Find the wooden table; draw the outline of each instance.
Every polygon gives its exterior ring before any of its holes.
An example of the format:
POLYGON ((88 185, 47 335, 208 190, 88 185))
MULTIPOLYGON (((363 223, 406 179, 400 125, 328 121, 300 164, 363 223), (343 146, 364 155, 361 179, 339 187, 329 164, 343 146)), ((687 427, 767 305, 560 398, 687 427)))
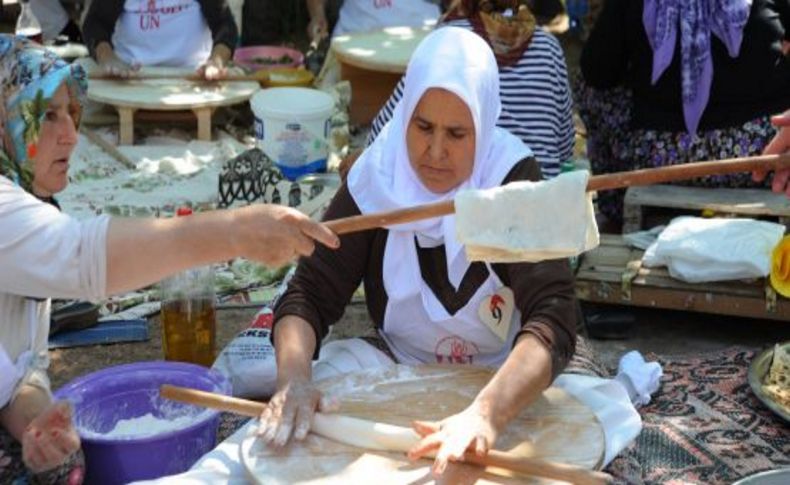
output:
MULTIPOLYGON (((247 101, 259 88, 258 82, 239 82, 206 83, 174 79, 152 79, 150 80, 90 80, 87 94, 89 99, 111 105, 117 109, 119 117, 120 144, 128 145, 134 142, 134 115, 139 110, 162 111, 168 112, 183 111, 192 111, 197 119, 197 133, 200 140, 211 140, 211 117, 216 108, 247 101)), ((193 73, 185 70, 152 67, 144 69, 144 73, 184 75, 193 73)))
POLYGON ((348 80, 352 87, 352 99, 350 109, 350 118, 352 123, 360 125, 369 124, 390 96, 406 69, 412 53, 424 37, 434 29, 432 25, 422 27, 391 27, 379 30, 341 35, 333 38, 331 48, 339 63, 341 79, 348 80))
POLYGON ((643 251, 628 246, 621 236, 602 234, 600 246, 584 254, 575 279, 576 294, 580 300, 591 302, 680 310, 790 322, 790 300, 776 293, 765 278, 749 281, 736 281, 701 283, 688 283, 672 278, 666 268, 646 268, 641 266, 643 251))

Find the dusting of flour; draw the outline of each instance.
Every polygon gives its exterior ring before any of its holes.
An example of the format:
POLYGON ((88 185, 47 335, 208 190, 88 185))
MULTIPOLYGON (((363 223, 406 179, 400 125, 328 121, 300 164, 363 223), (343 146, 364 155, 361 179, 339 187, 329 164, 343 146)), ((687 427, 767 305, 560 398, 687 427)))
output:
POLYGON ((194 423, 196 416, 183 416, 173 419, 161 418, 155 417, 153 414, 149 413, 135 418, 127 419, 122 419, 117 422, 113 429, 101 436, 105 438, 124 438, 133 439, 150 437, 177 430, 182 429, 194 423))

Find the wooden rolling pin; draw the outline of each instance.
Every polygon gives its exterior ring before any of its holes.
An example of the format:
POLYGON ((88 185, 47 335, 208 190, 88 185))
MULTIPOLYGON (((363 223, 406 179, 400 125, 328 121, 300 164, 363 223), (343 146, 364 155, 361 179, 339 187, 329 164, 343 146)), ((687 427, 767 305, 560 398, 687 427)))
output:
MULTIPOLYGON (((465 454, 464 461, 485 467, 490 466, 506 469, 529 476, 536 476, 569 482, 580 485, 602 485, 612 482, 612 477, 606 473, 589 470, 576 466, 558 463, 532 458, 518 457, 502 451, 490 450, 486 456, 481 457, 471 452, 465 454)), ((160 396, 168 399, 256 418, 260 416, 267 404, 204 391, 165 384, 160 387, 160 396)))
MULTIPOLYGON (((712 175, 720 175, 761 170, 774 170, 780 168, 790 168, 790 153, 779 155, 768 155, 685 164, 592 176, 588 179, 587 191, 598 191, 648 185, 689 179, 712 175)), ((455 212, 454 201, 449 200, 436 203, 428 204, 387 212, 374 213, 338 219, 324 222, 328 227, 338 235, 411 222, 424 219, 448 215, 455 212)))
POLYGON ((196 74, 159 73, 141 72, 134 72, 127 78, 116 76, 102 72, 98 72, 89 74, 89 80, 115 80, 119 81, 134 80, 158 80, 163 79, 174 80, 181 80, 199 82, 210 82, 241 81, 267 82, 269 78, 268 70, 259 70, 251 74, 228 74, 218 79, 208 80, 203 77, 196 74))

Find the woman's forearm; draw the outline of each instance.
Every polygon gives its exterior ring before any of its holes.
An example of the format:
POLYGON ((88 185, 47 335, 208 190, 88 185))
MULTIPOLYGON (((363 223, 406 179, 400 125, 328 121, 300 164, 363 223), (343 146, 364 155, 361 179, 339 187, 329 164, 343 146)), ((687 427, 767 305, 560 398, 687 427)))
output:
POLYGON ((274 342, 278 373, 278 387, 292 380, 299 380, 310 381, 312 376, 312 358, 316 345, 315 333, 311 325, 303 318, 293 315, 287 315, 277 322, 274 342))
POLYGON ((214 44, 211 54, 211 58, 219 62, 223 66, 229 63, 230 59, 231 61, 232 52, 231 48, 226 45, 221 43, 214 44))
POLYGON ((527 406, 540 396, 543 390, 551 384, 552 370, 552 363, 551 354, 537 338, 527 333, 520 337, 507 359, 487 385, 483 388, 475 399, 475 403, 484 415, 488 417, 496 429, 500 431, 527 406))
POLYGON ((232 240, 229 236, 229 229, 231 213, 217 211, 188 217, 164 219, 131 219, 115 218, 110 222, 107 238, 107 294, 113 294, 133 290, 156 282, 169 275, 188 268, 232 258, 234 254, 232 240))

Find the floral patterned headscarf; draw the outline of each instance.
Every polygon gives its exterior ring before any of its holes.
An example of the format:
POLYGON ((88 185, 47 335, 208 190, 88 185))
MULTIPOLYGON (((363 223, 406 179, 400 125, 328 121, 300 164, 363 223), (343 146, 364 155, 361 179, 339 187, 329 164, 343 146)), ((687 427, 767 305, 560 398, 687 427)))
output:
POLYGON ((515 65, 522 57, 524 52, 529 46, 536 27, 536 20, 529 8, 526 0, 450 0, 447 10, 441 21, 446 22, 458 19, 467 19, 475 32, 483 38, 489 44, 493 51, 500 67, 515 65), (510 15, 505 15, 506 11, 510 11, 510 15))
MULTIPOLYGON (((7 177, 30 193, 33 174, 30 159, 35 156, 42 123, 51 99, 59 87, 65 82, 69 88, 71 102, 75 104, 73 112, 80 113, 87 87, 85 72, 80 66, 68 63, 43 47, 24 38, 11 35, 0 35, 0 175, 7 177)), ((79 125, 79 114, 74 121, 79 125)))

